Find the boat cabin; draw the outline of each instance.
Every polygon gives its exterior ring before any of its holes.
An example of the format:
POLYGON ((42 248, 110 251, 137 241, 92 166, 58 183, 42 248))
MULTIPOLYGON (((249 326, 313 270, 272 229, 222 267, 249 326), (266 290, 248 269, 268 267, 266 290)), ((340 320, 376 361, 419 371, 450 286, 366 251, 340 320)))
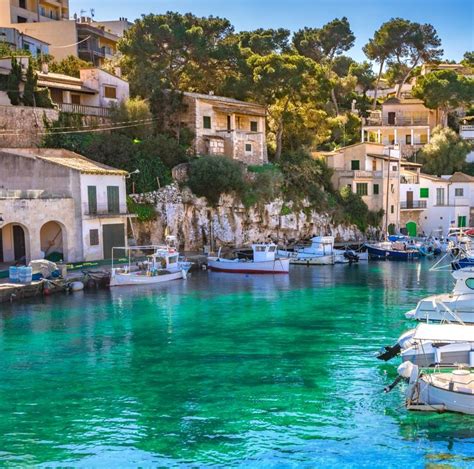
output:
POLYGON ((274 261, 276 257, 276 253, 277 247, 275 244, 252 244, 253 254, 253 258, 254 262, 274 261))

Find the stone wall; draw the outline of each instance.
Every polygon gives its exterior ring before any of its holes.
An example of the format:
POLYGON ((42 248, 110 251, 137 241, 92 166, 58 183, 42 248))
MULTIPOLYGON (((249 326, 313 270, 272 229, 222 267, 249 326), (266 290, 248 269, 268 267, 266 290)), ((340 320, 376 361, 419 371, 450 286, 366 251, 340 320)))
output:
POLYGON ((157 217, 155 221, 143 222, 133 221, 136 236, 138 244, 163 243, 166 234, 177 235, 182 249, 189 251, 197 251, 212 244, 213 249, 222 246, 243 247, 252 243, 272 240, 283 243, 309 238, 315 235, 334 235, 337 241, 354 241, 363 239, 363 234, 354 226, 332 225, 329 217, 309 209, 303 211, 282 215, 283 201, 278 200, 260 207, 245 208, 241 203, 230 196, 222 196, 219 205, 215 208, 209 206, 204 198, 197 198, 186 189, 180 190, 177 185, 170 185, 158 191, 143 195, 133 196, 136 201, 151 203, 156 207, 157 217))
POLYGON ((0 106, 0 147, 7 148, 21 148, 36 147, 40 144, 42 136, 41 134, 45 132, 44 119, 44 115, 50 121, 54 121, 58 119, 59 111, 52 109, 47 109, 19 106, 0 106))

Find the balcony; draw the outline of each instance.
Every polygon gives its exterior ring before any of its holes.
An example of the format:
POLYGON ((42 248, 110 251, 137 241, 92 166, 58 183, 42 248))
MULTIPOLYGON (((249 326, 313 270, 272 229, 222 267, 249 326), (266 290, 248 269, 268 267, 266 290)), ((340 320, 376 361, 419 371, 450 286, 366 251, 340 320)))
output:
POLYGON ((126 206, 109 206, 107 203, 103 204, 97 204, 95 208, 86 203, 83 206, 83 214, 87 216, 97 218, 111 217, 126 216, 130 216, 126 206))
POLYGON ((403 210, 422 210, 427 208, 427 201, 423 200, 419 200, 417 201, 404 201, 400 202, 400 209, 403 210))
POLYGON ((474 125, 461 125, 460 128, 460 137, 463 139, 469 140, 474 139, 474 125))
POLYGON ((382 117, 371 117, 365 118, 363 122, 365 127, 366 126, 429 126, 428 116, 424 117, 406 116, 397 116, 393 119, 389 119, 386 115, 382 117))
POLYGON ((59 103, 57 105, 60 111, 62 112, 75 114, 92 116, 108 118, 110 115, 110 109, 105 107, 100 107, 84 105, 68 103, 59 103))
POLYGON ((400 182, 402 184, 419 184, 419 177, 417 176, 409 176, 401 175, 400 182))

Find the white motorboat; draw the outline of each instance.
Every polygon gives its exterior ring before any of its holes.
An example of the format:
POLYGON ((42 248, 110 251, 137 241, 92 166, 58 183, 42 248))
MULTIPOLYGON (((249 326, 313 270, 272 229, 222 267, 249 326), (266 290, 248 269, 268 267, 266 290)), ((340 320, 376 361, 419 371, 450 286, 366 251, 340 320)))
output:
POLYGON ((457 412, 465 414, 474 415, 474 372, 462 368, 453 370, 449 372, 436 372, 421 371, 419 367, 408 361, 401 364, 398 368, 399 377, 408 380, 408 386, 405 394, 406 398, 406 406, 408 410, 431 411, 446 411, 457 412))
POLYGON ((430 367, 434 366, 451 367, 459 365, 463 365, 469 367, 474 367, 474 327, 457 324, 425 324, 423 323, 418 325, 416 329, 412 329, 401 335, 397 342, 394 346, 384 348, 377 358, 387 361, 399 354, 403 361, 409 361, 421 367, 430 367))
POLYGON ((435 321, 460 322, 474 324, 474 268, 464 268, 451 273, 456 281, 453 292, 430 296, 421 300, 415 309, 407 312, 405 316, 409 319, 414 319, 420 321, 435 321))
POLYGON ((145 246, 133 247, 113 248, 113 250, 123 250, 128 253, 128 264, 121 267, 115 267, 112 263, 112 268, 110 282, 110 286, 143 285, 157 284, 169 281, 187 278, 187 274, 192 264, 188 262, 181 262, 179 259, 179 252, 169 243, 165 246, 145 246), (136 265, 132 265, 131 254, 136 253, 140 254, 152 251, 151 255, 146 256, 146 260, 138 262, 136 265))
POLYGON ((218 272, 256 274, 285 274, 289 272, 289 258, 276 258, 277 245, 271 243, 267 244, 266 243, 252 245, 253 255, 253 259, 234 258, 236 259, 227 259, 220 256, 220 249, 217 257, 208 257, 208 266, 210 270, 218 272))
POLYGON ((311 245, 297 248, 293 251, 282 250, 278 250, 278 255, 284 257, 288 257, 291 264, 310 265, 332 265, 336 263, 347 263, 350 261, 345 256, 345 251, 334 249, 334 237, 330 236, 319 236, 311 238, 311 245))

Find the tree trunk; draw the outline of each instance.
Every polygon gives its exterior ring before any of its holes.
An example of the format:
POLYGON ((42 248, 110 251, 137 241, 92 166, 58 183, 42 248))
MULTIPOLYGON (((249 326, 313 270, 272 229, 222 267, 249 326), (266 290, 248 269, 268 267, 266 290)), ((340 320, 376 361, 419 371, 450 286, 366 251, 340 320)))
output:
POLYGON ((399 98, 401 94, 402 88, 406 82, 409 76, 414 69, 418 62, 418 59, 414 64, 409 70, 405 76, 400 84, 396 94, 396 98, 399 98))
POLYGON ((381 77, 383 69, 384 61, 385 60, 381 61, 378 75, 374 92, 374 96, 373 109, 374 111, 376 109, 377 101, 378 90, 381 77))
POLYGON ((332 88, 331 91, 331 96, 332 100, 335 110, 337 116, 339 116, 339 110, 338 106, 337 99, 334 88, 332 88))
POLYGON ((275 160, 276 162, 280 161, 282 152, 282 147, 283 127, 283 123, 281 119, 280 119, 277 130, 275 135, 276 137, 276 143, 275 160))

